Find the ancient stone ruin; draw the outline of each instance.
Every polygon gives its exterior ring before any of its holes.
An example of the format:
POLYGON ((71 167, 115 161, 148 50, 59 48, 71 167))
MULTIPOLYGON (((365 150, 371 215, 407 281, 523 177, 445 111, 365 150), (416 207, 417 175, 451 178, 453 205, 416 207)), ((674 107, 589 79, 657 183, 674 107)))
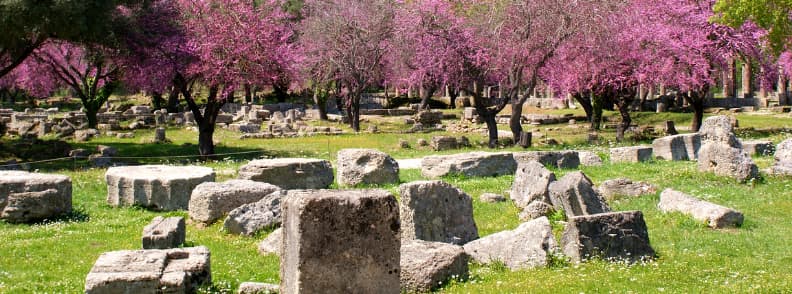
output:
POLYGON ((450 175, 463 175, 469 177, 484 177, 505 175, 514 173, 517 165, 511 153, 472 152, 443 156, 427 156, 423 158, 421 163, 423 176, 429 178, 437 178, 450 175))
POLYGON ((280 188, 270 184, 246 180, 230 180, 222 183, 210 182, 202 183, 193 190, 189 202, 189 215, 191 220, 206 224, 210 224, 219 219, 236 208, 246 204, 255 202, 276 191, 280 190, 280 188))
POLYGON ((658 205, 658 209, 664 212, 679 212, 691 215, 695 219, 701 221, 706 222, 708 226, 712 228, 737 227, 742 225, 744 218, 743 214, 739 211, 698 199, 678 191, 667 189, 660 194, 660 201, 658 205))
POLYGON ((105 174, 108 192, 107 203, 113 206, 127 206, 138 205, 160 211, 183 210, 188 209, 191 194, 194 188, 203 182, 214 182, 215 174, 211 168, 196 166, 145 165, 141 166, 110 167, 105 174))
POLYGON ((558 248, 553 235, 549 220, 545 217, 541 217, 522 224, 514 230, 498 232, 464 245, 464 250, 476 261, 484 264, 499 261, 512 270, 517 270, 536 267, 542 267, 547 265, 551 254, 558 248))
POLYGON ((158 216, 151 221, 151 223, 144 227, 142 241, 143 249, 164 249, 177 248, 185 242, 186 231, 185 220, 181 217, 173 217, 165 218, 158 216))
POLYGON ((698 154, 698 167, 700 171, 713 172, 719 175, 732 177, 740 181, 745 181, 759 177, 758 169, 751 158, 743 151, 741 142, 733 132, 731 120, 726 116, 716 116, 705 119, 699 132, 702 140, 702 146, 698 154))
POLYGON ((337 164, 338 184, 344 186, 354 186, 360 184, 366 184, 370 185, 379 184, 397 183, 399 180, 399 165, 391 156, 377 150, 369 149, 343 149, 338 152, 336 160, 337 164))
POLYGON ((300 293, 308 291, 319 291, 329 293, 400 293, 400 232, 398 204, 395 197, 385 190, 304 190, 284 199, 283 206, 283 241, 281 259, 280 284, 282 293, 300 293))
POLYGON ((579 262, 594 258, 601 258, 605 260, 615 259, 635 262, 655 258, 655 250, 651 247, 645 221, 640 211, 629 211, 625 212, 614 212, 570 217, 561 238, 561 247, 564 254, 574 262, 579 262))
POLYGON ((33 173, 21 171, 0 171, 0 218, 11 223, 25 223, 55 218, 68 213, 72 212, 72 182, 69 177, 60 175, 33 173))
POLYGON ((283 189, 321 189, 329 187, 333 182, 333 171, 330 162, 326 160, 301 158, 279 158, 275 159, 268 159, 254 160, 243 166, 239 170, 238 178, 268 183, 279 187, 283 189))
POLYGON ((473 218, 472 198, 461 190, 441 181, 420 181, 404 184, 399 187, 401 197, 400 206, 402 233, 402 240, 411 240, 416 239, 430 241, 443 242, 460 245, 467 243, 478 238, 478 231, 473 218))

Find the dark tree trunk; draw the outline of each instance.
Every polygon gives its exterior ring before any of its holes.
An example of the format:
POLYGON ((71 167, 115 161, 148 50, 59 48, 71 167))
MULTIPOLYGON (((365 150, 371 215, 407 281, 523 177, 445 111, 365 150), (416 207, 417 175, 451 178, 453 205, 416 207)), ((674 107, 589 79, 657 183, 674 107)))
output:
POLYGON ((199 154, 202 160, 206 160, 213 159, 215 154, 213 136, 217 117, 223 104, 225 103, 223 99, 217 99, 219 86, 210 86, 207 101, 202 114, 200 106, 196 103, 188 86, 183 77, 177 75, 175 82, 176 87, 182 94, 190 110, 193 114, 199 131, 199 154))
POLYGON ((360 131, 360 100, 361 90, 354 89, 350 91, 345 102, 346 104, 346 109, 349 120, 350 126, 356 133, 360 131))
POLYGON ((287 86, 282 85, 278 83, 277 83, 273 85, 273 92, 275 96, 278 103, 285 103, 288 98, 287 86))
POLYGON ((225 103, 234 103, 235 99, 235 96, 234 91, 229 91, 226 96, 225 99, 225 103))
POLYGON ((489 140, 488 141, 488 148, 496 148, 498 145, 498 133, 496 117, 499 112, 504 108, 507 100, 503 99, 496 105, 492 105, 492 99, 483 97, 478 82, 473 84, 473 88, 470 92, 473 97, 473 106, 475 107, 478 114, 485 123, 487 127, 489 140))
POLYGON ((420 108, 418 109, 429 109, 429 100, 433 95, 436 90, 437 86, 425 86, 422 88, 420 100, 421 98, 420 108))
POLYGON ((577 93, 573 95, 574 99, 580 104, 586 114, 587 120, 587 121, 592 122, 593 115, 593 111, 592 102, 590 96, 581 93, 577 93))
POLYGON ((91 128, 96 128, 98 125, 98 116, 97 118, 98 111, 98 107, 94 107, 93 105, 84 105, 86 117, 88 123, 88 127, 91 128))
POLYGON ((319 87, 314 87, 313 99, 319 112, 320 120, 326 121, 328 120, 327 109, 327 101, 329 94, 328 92, 323 90, 319 87))
POLYGON ((248 84, 247 83, 244 87, 245 94, 244 98, 246 103, 252 103, 253 101, 252 90, 250 85, 248 84))
POLYGON ((155 110, 158 110, 162 108, 163 100, 164 100, 161 92, 153 92, 152 95, 152 105, 155 110))
POLYGON ((600 130, 601 126, 603 109, 604 105, 604 96, 592 94, 591 97, 592 106, 591 127, 592 130, 600 130))
POLYGON ((516 145, 520 140, 521 134, 523 130, 521 123, 522 114, 523 110, 523 106, 524 102, 520 101, 513 101, 511 104, 512 109, 512 113, 509 120, 509 126, 513 136, 516 145))
POLYGON ((171 90, 168 96, 167 107, 167 111, 170 113, 176 113, 180 112, 179 107, 179 88, 174 86, 171 90))
POLYGON ((484 111, 484 116, 481 111, 477 109, 478 112, 482 119, 485 123, 487 127, 489 140, 488 141, 488 148, 496 148, 498 145, 498 131, 496 117, 496 113, 492 113, 491 111, 484 111))
POLYGON ((623 141, 625 132, 629 129, 632 121, 630 116, 629 109, 630 106, 634 100, 635 95, 635 91, 630 89, 621 91, 615 99, 615 103, 617 107, 621 117, 621 123, 617 129, 616 138, 618 142, 623 141))
POLYGON ((449 88, 449 92, 450 106, 451 109, 456 109, 456 101, 459 96, 459 90, 453 88, 449 88))
POLYGON ((700 91, 691 91, 690 94, 684 94, 685 100, 686 98, 694 113, 694 117, 692 121, 691 130, 694 132, 698 132, 700 128, 703 121, 704 111, 704 101, 708 92, 710 88, 706 87, 700 91))

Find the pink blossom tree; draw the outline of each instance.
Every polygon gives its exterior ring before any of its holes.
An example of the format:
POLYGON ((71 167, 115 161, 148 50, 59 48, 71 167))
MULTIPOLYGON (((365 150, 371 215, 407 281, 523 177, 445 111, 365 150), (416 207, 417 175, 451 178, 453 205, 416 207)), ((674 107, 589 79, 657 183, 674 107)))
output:
MULTIPOLYGON (((428 108, 428 99, 443 86, 448 86, 453 91, 463 85, 471 82, 470 67, 465 65, 477 58, 482 52, 483 48, 476 48, 479 43, 475 41, 474 30, 465 23, 465 19, 455 10, 452 2, 447 0, 419 0, 403 3, 397 10, 395 16, 395 27, 387 62, 389 66, 387 80, 394 85, 416 86, 422 88, 421 109, 428 108)), ((450 104, 453 108, 455 103, 453 98, 450 104)))
POLYGON ((306 0, 304 4, 303 14, 305 18, 301 25, 300 43, 305 53, 304 68, 321 69, 316 71, 323 80, 333 80, 343 89, 345 106, 352 129, 356 132, 360 130, 360 100, 363 93, 368 87, 379 84, 382 78, 383 63, 392 29, 394 13, 394 4, 392 0, 306 0))
MULTIPOLYGON (((185 31, 186 41, 186 51, 193 53, 184 71, 177 71, 173 80, 193 114, 199 130, 199 151, 202 156, 208 157, 214 154, 213 136, 217 117, 222 106, 234 91, 250 84, 257 84, 261 81, 274 81, 284 72, 291 72, 298 57, 294 48, 294 32, 288 21, 291 16, 282 10, 282 2, 277 0, 268 0, 257 3, 239 0, 227 0, 201 1, 179 0, 178 4, 182 13, 181 26, 185 31), (199 105, 193 94, 192 86, 197 81, 209 88, 204 105, 199 105)), ((182 59, 176 64, 182 64, 182 59)))

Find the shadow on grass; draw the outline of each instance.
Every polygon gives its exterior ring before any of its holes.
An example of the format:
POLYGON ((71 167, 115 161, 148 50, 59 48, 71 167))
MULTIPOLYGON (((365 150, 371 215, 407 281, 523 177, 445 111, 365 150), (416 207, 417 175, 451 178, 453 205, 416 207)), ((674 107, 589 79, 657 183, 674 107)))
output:
POLYGON ((72 211, 53 218, 47 218, 25 223, 9 223, 16 225, 26 225, 30 226, 41 225, 46 225, 58 223, 82 223, 90 221, 90 216, 84 208, 79 207, 77 208, 73 208, 72 211))

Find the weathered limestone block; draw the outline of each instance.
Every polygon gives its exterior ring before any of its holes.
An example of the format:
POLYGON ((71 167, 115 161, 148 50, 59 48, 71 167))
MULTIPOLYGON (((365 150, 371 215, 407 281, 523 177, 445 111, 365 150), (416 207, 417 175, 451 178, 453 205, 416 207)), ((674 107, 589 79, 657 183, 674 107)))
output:
POLYGON ((733 177, 739 181, 745 181, 759 177, 758 168, 751 158, 740 148, 731 147, 723 143, 715 142, 704 143, 699 153, 698 166, 699 171, 712 172, 718 175, 733 177))
POLYGON ((401 292, 428 292, 440 285, 444 282, 454 277, 462 279, 467 278, 468 274, 468 257, 463 248, 463 247, 446 243, 438 242, 431 242, 419 240, 410 240, 401 246, 401 257, 400 261, 401 271, 400 276, 401 292))
POLYGON ((167 141, 166 134, 166 129, 163 127, 159 127, 155 129, 155 135, 154 142, 157 143, 162 143, 167 141))
POLYGON ((598 192, 607 199, 614 199, 619 196, 623 196, 636 197, 642 195, 656 193, 657 191, 655 186, 649 183, 643 182, 634 182, 630 179, 626 178, 616 178, 618 179, 606 180, 598 187, 598 192))
POLYGON ((278 228, 270 233, 266 238, 259 243, 258 248, 258 252, 263 255, 271 254, 280 255, 281 253, 281 247, 283 239, 283 228, 278 228))
POLYGON ((461 190, 441 181, 419 181, 400 185, 400 192, 401 197, 400 209, 402 232, 402 240, 411 240, 415 239, 450 243, 460 245, 469 242, 478 238, 478 231, 473 217, 472 198, 461 190))
POLYGON ((561 245, 564 254, 574 262, 580 262, 591 258, 616 259, 634 262, 655 257, 655 253, 650 244, 647 228, 642 213, 638 211, 627 211, 570 217, 561 238, 561 245))
POLYGON ((524 222, 539 218, 544 216, 548 216, 555 211, 554 210, 553 206, 543 201, 533 201, 526 207, 520 212, 518 216, 520 220, 524 222))
POLYGON ((0 218, 11 223, 24 223, 54 218, 72 211, 72 183, 70 178, 62 175, 34 173, 20 171, 0 171, 0 218))
POLYGON ((442 123, 443 113, 438 111, 420 111, 414 115, 415 121, 424 125, 434 125, 442 123))
POLYGON ((534 220, 523 223, 515 230, 499 232, 471 242, 464 245, 464 249, 475 261, 486 264, 496 261, 503 262, 509 269, 516 270, 546 266, 550 255, 557 249, 557 245, 553 235, 549 220, 545 217, 541 217, 534 220))
POLYGON ((429 178, 437 178, 449 175, 456 174, 463 175, 469 177, 478 177, 497 176, 510 174, 514 174, 517 165, 511 153, 472 152, 452 155, 440 156, 427 156, 423 158, 421 163, 423 176, 429 178))
POLYGON ((260 200, 266 196, 281 189, 278 187, 270 184, 246 180, 231 180, 220 183, 212 182, 203 183, 197 186, 192 192, 189 203, 189 215, 192 220, 208 224, 213 222, 219 219, 232 210, 245 204, 252 203, 260 200))
POLYGON ((317 159, 295 158, 280 158, 274 159, 253 160, 240 168, 238 178, 268 183, 278 186, 284 189, 320 189, 329 187, 333 180, 333 171, 330 162, 326 160, 317 159))
POLYGON ((754 140, 752 141, 746 141, 742 142, 742 146, 744 151, 750 156, 757 155, 761 156, 765 156, 772 155, 775 147, 771 141, 767 140, 754 140))
POLYGON ((788 139, 780 143, 779 143, 776 149, 774 157, 775 161, 773 166, 770 169, 771 173, 779 175, 792 175, 792 139, 788 139))
POLYGON ((434 136, 431 140, 430 146, 434 151, 438 151, 451 150, 459 148, 457 139, 455 137, 447 136, 434 136))
POLYGON ((395 197, 385 190, 304 190, 284 199, 282 208, 284 213, 283 228, 283 250, 281 257, 281 293, 400 293, 400 232, 398 204, 395 197))
POLYGON ((730 117, 726 116, 714 116, 706 119, 703 122, 698 133, 701 137, 702 143, 711 142, 717 142, 725 144, 732 147, 741 148, 741 144, 733 132, 733 125, 730 117))
POLYGON ((238 289, 237 294, 275 294, 279 293, 279 285, 266 283, 250 282, 244 282, 240 284, 238 289))
POLYGON ((713 228, 738 227, 742 225, 744 218, 743 214, 739 211, 698 199, 678 191, 667 189, 660 194, 660 201, 657 207, 664 212, 681 212, 690 215, 697 220, 706 222, 709 227, 713 228))
POLYGON ((550 166, 558 168, 571 169, 576 169, 580 164, 580 159, 577 151, 531 151, 527 152, 514 152, 514 158, 518 165, 524 162, 532 161, 536 161, 547 166, 550 166))
POLYGON ((148 293, 194 293, 202 285, 211 284, 210 253, 207 247, 201 246, 199 247, 170 249, 164 250, 153 249, 147 250, 123 251, 106 252, 99 257, 86 278, 85 287, 85 294, 148 293))
POLYGON ((555 174, 546 168, 540 162, 534 161, 528 161, 520 164, 517 169, 511 191, 510 196, 517 207, 524 208, 534 201, 543 201, 551 204, 548 188, 551 182, 556 181, 555 174))
POLYGON ((632 146, 628 147, 610 148, 610 158, 611 162, 642 162, 650 160, 652 156, 652 147, 640 146, 632 146))
POLYGON ((563 209, 568 217, 594 214, 610 212, 610 208, 603 198, 595 189, 590 179, 582 172, 578 171, 567 174, 556 182, 552 182, 549 186, 549 193, 551 202, 556 210, 563 209))
POLYGON ((144 227, 142 241, 143 245, 143 249, 165 249, 176 248, 184 243, 186 235, 186 228, 184 220, 182 217, 174 217, 164 218, 160 216, 156 216, 148 225, 144 227))
POLYGON ((145 165, 141 166, 113 167, 108 169, 105 175, 107 183, 108 192, 107 201, 111 206, 125 206, 138 205, 155 210, 165 211, 176 210, 184 210, 188 209, 191 194, 194 188, 203 182, 211 182, 215 180, 215 173, 211 168, 196 166, 145 165))
POLYGON ((603 165, 603 161, 602 160, 596 153, 588 151, 578 151, 578 155, 580 162, 581 165, 586 166, 599 166, 603 165))
POLYGON ((250 236, 261 230, 277 225, 281 223, 281 204, 283 199, 290 193, 286 191, 277 191, 268 195, 256 202, 243 205, 231 211, 226 219, 224 223, 224 228, 228 233, 250 236))
POLYGON ((337 164, 338 182, 340 185, 353 186, 360 184, 379 184, 398 183, 399 179, 399 166, 396 160, 387 154, 374 149, 343 149, 338 152, 337 157, 337 164))
POLYGON ((699 150, 701 146, 701 136, 697 133, 693 133, 689 134, 684 134, 669 136, 657 139, 653 141, 653 152, 657 159, 666 160, 693 160, 697 159, 699 150))

